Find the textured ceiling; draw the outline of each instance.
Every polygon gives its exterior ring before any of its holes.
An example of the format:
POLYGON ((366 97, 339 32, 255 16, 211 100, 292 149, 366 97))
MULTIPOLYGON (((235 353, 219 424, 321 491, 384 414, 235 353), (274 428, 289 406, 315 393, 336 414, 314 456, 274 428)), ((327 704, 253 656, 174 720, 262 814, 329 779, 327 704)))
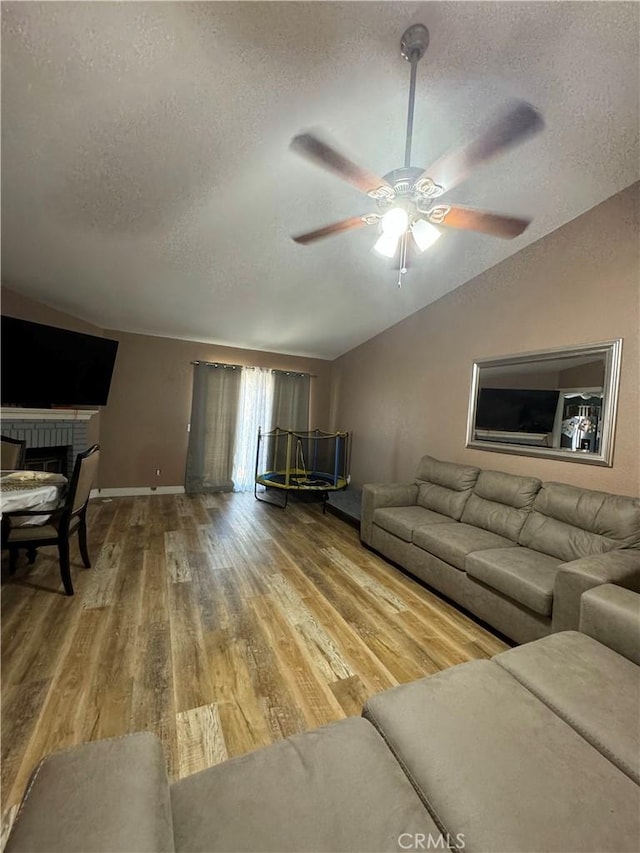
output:
POLYGON ((335 357, 443 295, 639 179, 639 4, 610 2, 266 3, 6 2, 2 4, 2 281, 16 290, 104 327, 327 358, 335 357), (429 26, 432 44, 418 68, 413 164, 425 166, 470 135, 513 97, 523 98, 542 110, 547 130, 482 169, 446 196, 446 200, 535 219, 524 235, 510 242, 450 229, 410 272, 400 291, 388 262, 370 253, 376 228, 336 236, 307 247, 294 244, 289 236, 373 208, 367 197, 288 151, 289 140, 301 130, 321 128, 342 152, 381 175, 403 163, 409 67, 398 55, 402 30, 415 21, 429 26))

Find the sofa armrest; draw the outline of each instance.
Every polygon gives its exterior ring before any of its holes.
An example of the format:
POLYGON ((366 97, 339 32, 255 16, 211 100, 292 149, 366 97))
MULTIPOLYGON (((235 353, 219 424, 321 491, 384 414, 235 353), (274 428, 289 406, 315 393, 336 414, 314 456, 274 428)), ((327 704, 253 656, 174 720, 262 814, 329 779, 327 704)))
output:
POLYGON ((560 565, 554 584, 552 619, 552 631, 577 630, 579 626, 581 596, 586 591, 602 584, 613 583, 640 593, 640 549, 619 549, 583 558, 560 565))
POLYGON ((362 492, 360 535, 362 540, 365 544, 371 544, 374 512, 378 507, 411 506, 416 504, 419 487, 414 483, 384 483, 380 484, 364 484, 362 492))
POLYGON ((640 594, 613 584, 605 584, 587 591, 581 596, 580 619, 579 630, 597 640, 640 666, 640 594))
POLYGON ((44 759, 33 773, 5 849, 6 853, 129 853, 171 853, 175 850, 169 784, 160 740, 151 733, 140 733, 127 736, 87 743, 54 754, 44 759))

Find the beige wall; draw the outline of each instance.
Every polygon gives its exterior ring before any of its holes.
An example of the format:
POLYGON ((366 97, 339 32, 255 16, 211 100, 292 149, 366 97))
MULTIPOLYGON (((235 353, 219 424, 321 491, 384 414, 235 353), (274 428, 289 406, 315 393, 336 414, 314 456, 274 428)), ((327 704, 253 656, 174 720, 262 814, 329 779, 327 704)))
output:
POLYGON ((171 486, 184 484, 192 388, 193 360, 251 365, 308 372, 315 376, 311 381, 311 426, 328 429, 329 413, 331 362, 326 361, 211 345, 107 330, 105 334, 120 341, 115 371, 108 406, 102 411, 101 442, 103 453, 100 483, 101 487, 171 486), (157 468, 161 468, 161 476, 154 475, 157 468))
POLYGON ((480 384, 480 388, 504 388, 532 390, 554 390, 558 388, 558 373, 551 371, 536 373, 510 374, 499 376, 483 376, 481 370, 480 384))
POLYGON ((24 296, 12 290, 9 285, 3 284, 2 288, 0 305, 2 314, 34 322, 41 323, 82 333, 103 337, 103 329, 86 322, 82 320, 24 296))
POLYGON ((604 361, 601 359, 592 363, 561 371, 558 376, 558 388, 566 389, 583 388, 602 388, 604 384, 605 374, 604 361))
POLYGON ((560 371, 542 371, 538 373, 509 374, 493 376, 486 376, 481 371, 480 388, 495 388, 530 389, 546 390, 584 388, 602 388, 604 384, 605 372, 605 360, 602 356, 599 360, 560 371))
POLYGON ((90 422, 90 442, 99 441, 102 449, 99 482, 101 488, 118 488, 148 486, 179 486, 184 484, 192 385, 192 360, 219 361, 312 373, 310 421, 313 428, 328 429, 329 419, 331 362, 290 356, 104 330, 11 291, 8 287, 2 287, 2 314, 81 332, 114 338, 120 342, 108 404, 90 422), (157 468, 161 468, 161 476, 154 475, 157 468))
POLYGON ((354 483, 411 479, 421 455, 428 453, 438 458, 625 494, 640 493, 639 446, 639 328, 638 183, 335 361, 332 373, 332 426, 353 431, 352 478, 354 483), (465 449, 465 434, 471 367, 474 359, 566 345, 608 340, 619 337, 624 338, 614 463, 610 468, 465 449))

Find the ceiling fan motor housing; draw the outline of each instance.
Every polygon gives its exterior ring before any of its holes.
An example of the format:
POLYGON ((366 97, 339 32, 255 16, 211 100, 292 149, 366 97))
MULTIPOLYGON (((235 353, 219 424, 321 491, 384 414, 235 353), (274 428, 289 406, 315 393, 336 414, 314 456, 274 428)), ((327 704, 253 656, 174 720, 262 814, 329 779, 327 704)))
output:
POLYGON ((427 213, 431 207, 433 199, 443 194, 444 189, 428 178, 422 177, 424 170, 420 167, 401 167, 385 174, 384 179, 392 189, 387 185, 371 191, 367 194, 375 200, 379 211, 383 214, 392 207, 398 206, 404 208, 411 216, 427 213))

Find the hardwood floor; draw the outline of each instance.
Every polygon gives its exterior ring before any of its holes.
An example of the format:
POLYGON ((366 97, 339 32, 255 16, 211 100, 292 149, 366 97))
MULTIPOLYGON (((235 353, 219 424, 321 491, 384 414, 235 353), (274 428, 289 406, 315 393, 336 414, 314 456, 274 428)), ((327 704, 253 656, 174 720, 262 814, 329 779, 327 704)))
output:
POLYGON ((361 712, 363 702, 372 693, 470 659, 490 656, 506 648, 504 643, 361 545, 355 529, 316 505, 290 504, 286 511, 257 502, 251 494, 159 496, 95 500, 90 506, 89 539, 94 568, 83 570, 76 545, 71 546, 75 597, 63 596, 54 548, 42 549, 31 568, 22 555, 17 574, 10 580, 3 560, 2 613, 2 807, 7 825, 34 766, 50 751, 77 743, 143 729, 156 731, 163 743, 170 774, 175 779, 299 731, 361 712))

